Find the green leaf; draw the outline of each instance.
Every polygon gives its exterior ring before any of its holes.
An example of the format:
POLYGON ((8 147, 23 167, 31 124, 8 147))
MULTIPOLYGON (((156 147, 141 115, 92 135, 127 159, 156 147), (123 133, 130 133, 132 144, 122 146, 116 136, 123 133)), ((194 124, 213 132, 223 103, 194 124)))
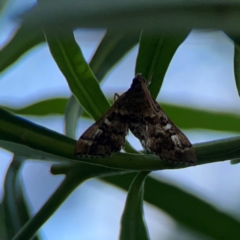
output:
MULTIPOLYGON (((3 203, 4 215, 5 223, 7 227, 7 234, 9 239, 11 239, 17 231, 21 228, 22 224, 22 220, 21 217, 22 215, 25 219, 25 210, 27 209, 23 209, 23 214, 18 214, 18 210, 19 210, 16 201, 17 201, 16 194, 15 190, 16 186, 18 172, 21 166, 21 159, 17 159, 15 158, 11 163, 8 169, 4 183, 4 194, 3 203)), ((25 220, 24 218, 23 221, 25 220)))
MULTIPOLYGON (((14 157, 9 167, 5 178, 4 187, 4 196, 3 200, 2 205, 4 212, 4 216, 8 238, 11 239, 21 228, 29 219, 30 217, 24 198, 22 190, 21 181, 19 175, 23 161, 22 157, 14 156, 14 157)), ((36 240, 39 238, 36 235, 34 238, 36 240)))
MULTIPOLYGON (((41 151, 52 155, 53 159, 57 157, 58 161, 62 161, 72 162, 73 160, 92 164, 101 165, 107 167, 120 169, 139 170, 144 171, 164 169, 182 168, 188 166, 182 165, 170 165, 163 161, 160 161, 157 156, 149 154, 128 154, 118 153, 114 154, 110 157, 99 158, 95 159, 91 158, 75 158, 73 154, 76 142, 76 141, 56 132, 33 123, 23 118, 16 116, 5 110, 0 108, 0 139, 5 143, 5 147, 8 148, 6 141, 14 148, 10 143, 15 143, 29 147, 38 151, 40 158, 42 158, 41 151)), ((239 150, 240 137, 234 137, 225 139, 201 143, 202 144, 194 144, 197 154, 198 164, 202 164, 233 159, 240 158, 240 148, 239 150)), ((22 156, 18 151, 18 155, 24 157, 24 151, 21 151, 22 156)), ((49 162, 49 157, 45 159, 49 162)))
POLYGON ((121 221, 121 225, 120 240, 126 240, 124 239, 135 240, 146 240, 150 239, 149 236, 147 227, 144 219, 143 204, 144 187, 145 179, 150 172, 140 172, 135 178, 132 183, 129 190, 124 210, 121 221))
POLYGON ((45 35, 51 52, 54 59, 68 82, 70 89, 81 105, 95 120, 99 119, 108 109, 110 105, 101 90, 97 80, 85 60, 80 49, 75 40, 72 32, 67 30, 63 32, 56 33, 52 33, 48 28, 44 27, 45 35))
POLYGON ((139 49, 135 71, 135 74, 142 73, 143 77, 151 81, 151 83, 148 87, 150 91, 153 98, 156 98, 159 92, 169 65, 177 49, 187 36, 187 34, 178 34, 174 35, 166 34, 157 35, 146 31, 143 31, 141 36, 139 49))
MULTIPOLYGON (((192 230, 197 231, 213 239, 217 239, 226 240, 230 239, 237 240, 240 238, 240 222, 227 214, 219 210, 210 204, 189 193, 174 186, 149 177, 146 179, 144 199, 149 203, 159 208, 165 212, 178 222, 192 230)), ((103 180, 122 188, 127 191, 129 184, 134 176, 134 174, 126 174, 122 176, 113 176, 104 178, 103 180)))
POLYGON ((219 131, 240 132, 240 124, 239 126, 240 115, 238 114, 226 112, 222 112, 206 110, 196 109, 186 107, 167 104, 161 104, 164 110, 171 119, 175 123, 181 128, 188 129, 207 129, 219 131))
MULTIPOLYGON (((23 145, 27 146, 34 149, 49 153, 54 154, 58 156, 64 156, 68 158, 69 156, 73 156, 73 152, 76 141, 63 135, 49 129, 42 127, 27 120, 23 118, 16 116, 5 110, 0 108, 0 139, 6 141, 14 142, 23 145)), ((21 153, 24 154, 24 152, 21 153)))
POLYGON ((79 104, 73 95, 69 98, 65 111, 65 116, 64 114, 65 120, 65 132, 68 137, 74 138, 76 137, 75 134, 79 117, 82 115, 83 111, 82 107, 79 104))
POLYGON ((4 214, 4 212, 3 207, 1 202, 0 207, 0 238, 3 239, 8 239, 7 236, 7 227, 5 223, 4 214))
POLYGON ((240 19, 239 1, 222 0, 220 3, 216 0, 202 1, 177 0, 167 1, 161 1, 151 0, 147 1, 137 0, 115 0, 114 2, 105 0, 100 1, 96 0, 80 1, 69 0, 69 1, 60 0, 56 1, 45 1, 36 9, 24 16, 31 22, 32 19, 39 18, 43 21, 46 26, 51 26, 52 30, 59 28, 59 24, 64 27, 69 26, 73 28, 112 28, 117 32, 126 30, 137 31, 144 29, 149 29, 156 33, 170 32, 171 33, 175 32, 188 31, 193 28, 222 29, 237 33, 239 29, 238 23, 240 19), (224 8, 224 15, 222 12, 224 8))
POLYGON ((17 114, 25 115, 44 116, 52 114, 58 114, 63 115, 65 111, 65 108, 67 104, 68 100, 67 98, 55 98, 53 99, 45 99, 35 103, 33 103, 25 107, 19 108, 3 107, 6 109, 17 114))
MULTIPOLYGON (((79 158, 81 159, 74 158, 73 152, 75 147, 76 141, 56 132, 33 123, 23 118, 15 116, 5 110, 0 109, 0 139, 4 141, 2 147, 9 149, 14 152, 17 151, 17 155, 23 156, 27 155, 27 157, 32 155, 37 156, 41 159, 48 161, 51 157, 46 156, 44 153, 38 152, 41 151, 49 154, 53 154, 52 159, 56 159, 56 155, 59 162, 62 160, 63 162, 67 161, 76 160, 83 162, 90 163, 93 161, 88 158, 79 158), (22 150, 20 146, 15 149, 15 145, 12 145, 12 142, 32 148, 38 150, 36 154, 27 149, 26 152, 22 150), (8 145, 6 141, 10 142, 8 145)), ((128 164, 125 157, 125 154, 118 154, 118 156, 114 154, 114 159, 118 161, 116 162, 113 161, 113 165, 118 166, 120 163, 120 167, 124 161, 128 164)), ((111 167, 112 163, 108 157, 102 159, 99 161, 104 161, 100 165, 110 164, 111 167)), ((130 161, 130 165, 138 162, 138 155, 129 156, 135 160, 131 162, 130 161)), ((160 161, 155 159, 156 163, 160 161)))
POLYGON ((238 45, 240 42, 240 41, 239 39, 237 44, 235 41, 234 46, 234 72, 236 85, 238 92, 239 97, 240 95, 240 46, 238 45))
MULTIPOLYGON (((70 163, 77 160, 78 162, 83 161, 90 163, 88 160, 90 158, 83 158, 79 159, 75 158, 73 154, 76 143, 76 141, 63 135, 51 130, 41 126, 33 123, 23 118, 16 116, 5 110, 0 108, 0 146, 22 157, 34 159, 39 159, 47 161, 56 161, 64 163, 68 162, 70 163)), ((118 158, 119 164, 124 158, 124 154, 120 154, 118 158)), ((107 168, 102 168, 104 174, 107 168)), ((108 163, 109 159, 110 158, 106 158, 108 163)))
POLYGON ((45 41, 43 33, 40 25, 31 25, 34 23, 30 23, 26 20, 20 27, 14 36, 10 41, 0 52, 0 73, 7 69, 10 66, 14 63, 24 54, 32 48, 45 41))
POLYGON ((234 71, 235 81, 238 93, 239 97, 240 95, 240 40, 239 36, 236 35, 231 32, 227 32, 228 36, 234 41, 234 71))
MULTIPOLYGON (((234 113, 213 111, 189 108, 187 107, 161 103, 161 105, 167 114, 180 128, 189 129, 207 129, 219 131, 240 132, 240 127, 239 123, 240 119, 240 115, 234 113)), ((42 116, 50 114, 63 114, 65 107, 67 103, 67 99, 63 98, 58 98, 54 99, 49 99, 33 104, 29 106, 17 109, 10 108, 4 107, 7 109, 15 113, 20 114, 33 115, 42 116)), ((84 117, 89 117, 86 113, 82 113, 84 117)))
MULTIPOLYGON (((99 176, 97 175, 102 175, 103 171, 102 172, 102 167, 96 166, 92 166, 87 164, 83 164, 79 169, 78 164, 70 164, 67 172, 65 172, 66 176, 64 180, 57 189, 46 202, 43 206, 23 227, 13 238, 13 240, 30 239, 39 229, 53 214, 58 208, 66 199, 73 191, 74 189, 89 178, 99 176)), ((111 174, 116 171, 105 168, 105 174, 111 174)))
POLYGON ((104 37, 96 51, 92 59, 91 58, 90 66, 92 70, 95 74, 97 78, 97 79, 101 81, 109 70, 127 54, 137 43, 139 39, 139 34, 135 34, 130 32, 121 32, 117 33, 111 29, 107 29, 107 31, 104 37))

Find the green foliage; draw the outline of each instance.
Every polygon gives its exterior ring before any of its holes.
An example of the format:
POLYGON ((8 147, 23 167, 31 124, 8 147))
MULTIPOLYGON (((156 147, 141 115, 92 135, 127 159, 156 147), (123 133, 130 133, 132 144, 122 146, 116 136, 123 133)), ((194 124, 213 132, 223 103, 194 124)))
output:
POLYGON ((239 43, 240 45, 240 41, 239 37, 237 37, 231 34, 230 36, 231 36, 234 41, 234 73, 235 77, 236 85, 238 92, 239 96, 240 94, 240 74, 239 70, 240 60, 240 48, 239 43))
POLYGON ((30 22, 24 22, 11 41, 1 50, 0 67, 0 72, 4 71, 5 70, 14 63, 22 56, 26 53, 32 48, 45 41, 44 36, 42 30, 40 26, 36 27, 32 27, 29 23, 30 22), (28 33, 31 32, 31 34, 28 33))
POLYGON ((120 240, 128 239, 131 240, 139 239, 140 240, 148 240, 149 238, 148 230, 147 229, 144 218, 143 205, 144 186, 145 180, 147 176, 150 172, 140 172, 135 178, 132 183, 129 189, 129 191, 126 202, 121 221, 121 227, 120 240))
POLYGON ((149 84, 149 89, 153 97, 156 98, 159 92, 163 82, 165 74, 166 73, 171 60, 175 52, 179 46, 184 40, 187 36, 187 34, 180 34, 176 35, 166 34, 154 34, 150 32, 143 31, 141 35, 140 44, 137 61, 136 65, 135 74, 142 73, 145 78, 152 81, 150 85, 149 84))
MULTIPOLYGON (((146 78, 151 79, 152 83, 149 88, 154 98, 158 95, 168 67, 176 51, 193 27, 220 28, 235 29, 239 14, 226 23, 222 22, 217 12, 222 10, 215 7, 215 1, 199 3, 184 1, 173 1, 172 3, 159 1, 136 1, 118 0, 114 2, 93 0, 89 1, 57 1, 41 1, 33 8, 22 16, 23 21, 15 35, 0 52, 0 72, 4 71, 39 44, 46 41, 53 57, 60 70, 65 77, 73 94, 69 99, 50 99, 38 102, 20 109, 0 108, 0 146, 14 153, 14 157, 5 177, 4 188, 5 192, 3 201, 0 207, 1 239, 30 239, 58 208, 74 189, 88 179, 98 177, 105 182, 121 188, 127 191, 131 183, 122 217, 120 239, 149 239, 147 227, 144 221, 143 200, 162 210, 167 213, 179 224, 192 231, 199 232, 210 238, 217 239, 240 239, 240 222, 201 199, 181 189, 147 176, 147 171, 187 167, 185 166, 170 166, 159 160, 156 156, 139 153, 127 143, 124 153, 119 153, 112 156, 100 159, 77 159, 72 155, 76 142, 72 139, 75 135, 76 128, 79 117, 91 117, 96 120, 103 115, 110 105, 102 91, 99 84, 110 70, 138 43, 139 49, 136 65, 136 73, 141 72, 146 78), (21 172, 22 162, 28 159, 56 162, 52 165, 51 174, 65 174, 65 179, 34 217, 30 218, 28 212, 28 203, 25 202, 18 176, 21 172), (85 60, 80 48, 74 39, 73 30, 77 27, 97 27, 108 28, 89 65, 85 60), (15 114, 42 116, 52 114, 58 114, 65 117, 65 136, 26 120, 26 119, 15 114), (155 193, 161 193, 160 199, 155 193)), ((201 128, 222 131, 240 132, 239 123, 239 115, 206 111, 177 106, 162 104, 165 110, 178 126, 188 129, 201 128)), ((193 145, 197 150, 198 165, 213 162, 240 158, 240 151, 239 147, 240 137, 193 145)), ((235 72, 236 84, 239 92, 239 47, 236 39, 232 37, 235 41, 235 72)), ((228 14, 235 10, 233 3, 226 8, 228 14)))
POLYGON ((89 66, 86 62, 83 56, 80 48, 76 42, 72 31, 57 32, 53 32, 47 28, 44 28, 44 31, 51 53, 59 68, 62 72, 68 82, 70 88, 74 95, 78 100, 85 110, 96 120, 101 117, 101 115, 105 113, 110 106, 101 90, 96 78, 95 77, 89 66), (92 99, 92 95, 96 97, 96 101, 92 99))
MULTIPOLYGON (((182 224, 195 231, 203 233, 207 236, 213 239, 238 239, 240 235, 238 228, 239 226, 239 222, 213 206, 193 195, 176 187, 150 177, 146 178, 145 186, 144 199, 149 203, 163 210, 175 219, 178 223, 182 224)), ((127 191, 131 182, 134 177, 134 174, 126 174, 122 176, 106 177, 104 180, 121 188, 127 191)))

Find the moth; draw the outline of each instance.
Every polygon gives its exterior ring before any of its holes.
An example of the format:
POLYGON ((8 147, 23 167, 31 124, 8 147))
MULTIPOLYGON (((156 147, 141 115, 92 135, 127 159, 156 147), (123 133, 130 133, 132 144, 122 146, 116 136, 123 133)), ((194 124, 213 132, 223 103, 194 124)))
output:
POLYGON ((114 103, 110 109, 97 121, 82 134, 77 142, 74 155, 80 157, 86 156, 91 157, 103 157, 111 155, 112 153, 120 151, 124 147, 125 138, 129 130, 139 139, 144 149, 156 155, 161 159, 171 163, 179 163, 191 165, 195 165, 197 161, 195 150, 188 139, 169 118, 157 102, 152 97, 148 89, 148 82, 139 74, 137 74, 128 90, 120 96, 116 95, 114 103))

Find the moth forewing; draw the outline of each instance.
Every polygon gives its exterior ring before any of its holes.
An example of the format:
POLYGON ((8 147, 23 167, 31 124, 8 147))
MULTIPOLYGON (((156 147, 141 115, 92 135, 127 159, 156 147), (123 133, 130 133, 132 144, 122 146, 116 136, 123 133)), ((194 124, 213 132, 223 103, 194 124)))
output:
MULTIPOLYGON (((142 104, 139 104, 139 100, 135 100, 140 106, 138 110, 134 114, 134 120, 130 121, 129 128, 136 137, 138 138, 145 149, 157 155, 162 159, 172 163, 182 163, 191 165, 195 165, 197 161, 196 155, 195 151, 190 142, 187 138, 178 128, 168 117, 163 110, 156 101, 152 97, 147 87, 146 82, 141 76, 142 75, 137 75, 135 79, 134 78, 134 83, 138 92, 134 95, 139 95, 139 92, 144 92, 143 96, 141 99, 142 104)), ((133 109, 137 109, 137 105, 131 108, 133 109)), ((133 83, 132 88, 134 89, 133 83)))
POLYGON ((106 114, 101 117, 97 122, 92 125, 82 134, 78 140, 76 145, 74 154, 78 157, 102 157, 111 155, 111 153, 120 151, 124 144, 126 135, 128 130, 128 124, 124 117, 120 114, 121 106, 123 105, 124 99, 121 94, 116 100, 112 107, 108 110, 106 114))
POLYGON ((120 96, 118 95, 120 94, 115 93, 114 96, 114 103, 117 101, 120 96))

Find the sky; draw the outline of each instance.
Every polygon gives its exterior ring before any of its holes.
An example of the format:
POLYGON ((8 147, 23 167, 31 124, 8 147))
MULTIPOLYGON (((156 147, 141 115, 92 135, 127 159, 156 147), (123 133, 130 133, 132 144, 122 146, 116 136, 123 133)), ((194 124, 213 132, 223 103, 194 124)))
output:
MULTIPOLYGON (((218 110, 239 113, 240 109, 240 100, 236 89, 233 71, 233 43, 222 31, 204 31, 194 30, 180 47, 174 57, 166 75, 158 100, 162 102, 212 110, 218 110)), ((120 226, 119 222, 126 198, 126 193, 118 189, 97 180, 93 179, 81 185, 76 190, 42 228, 40 233, 43 239, 69 239, 69 233, 72 239, 78 239, 79 235, 84 239, 111 239, 117 239, 120 226)), ((53 60, 46 44, 41 44, 26 54, 15 64, 0 75, 0 105, 13 107, 22 107, 46 98, 63 97, 70 97, 70 91, 64 78, 53 60)), ((236 212, 239 207, 240 190, 239 189, 240 181, 239 177, 240 165, 230 165, 229 161, 219 163, 209 164, 178 170, 155 171, 152 176, 173 184, 185 189, 213 204, 223 211, 228 211, 232 214, 240 216, 240 212, 236 212)), ((39 162, 28 160, 22 169, 22 182, 32 213, 36 212, 61 182, 64 176, 52 176, 49 171, 50 163, 39 162)), ((134 68, 138 49, 136 46, 124 59, 121 63, 108 73, 102 87, 105 94, 112 97, 115 91, 120 94, 128 89, 134 76, 134 68)), ((162 239, 171 235, 171 229, 176 227, 174 221, 164 213, 145 203, 146 219, 152 240, 157 239, 161 232, 162 239)), ((77 30, 74 34, 88 62, 104 34, 104 30, 77 30)), ((203 130, 187 131, 183 130, 192 143, 207 141, 237 135, 234 133, 225 133, 203 130)), ((16 24, 11 18, 18 8, 21 1, 15 1, 15 5, 11 7, 5 19, 0 22, 1 33, 0 38, 0 47, 11 37, 11 32, 16 24)), ((63 117, 56 116, 40 117, 23 116, 30 120, 54 130, 63 133, 63 117)), ((11 160, 12 154, 4 150, 0 150, 0 182, 2 182, 8 166, 11 160)), ((80 119, 76 139, 93 122, 80 119)), ((129 139, 137 149, 141 149, 140 142, 130 134, 129 139)), ((1 184, 0 194, 3 195, 3 189, 1 184)))

